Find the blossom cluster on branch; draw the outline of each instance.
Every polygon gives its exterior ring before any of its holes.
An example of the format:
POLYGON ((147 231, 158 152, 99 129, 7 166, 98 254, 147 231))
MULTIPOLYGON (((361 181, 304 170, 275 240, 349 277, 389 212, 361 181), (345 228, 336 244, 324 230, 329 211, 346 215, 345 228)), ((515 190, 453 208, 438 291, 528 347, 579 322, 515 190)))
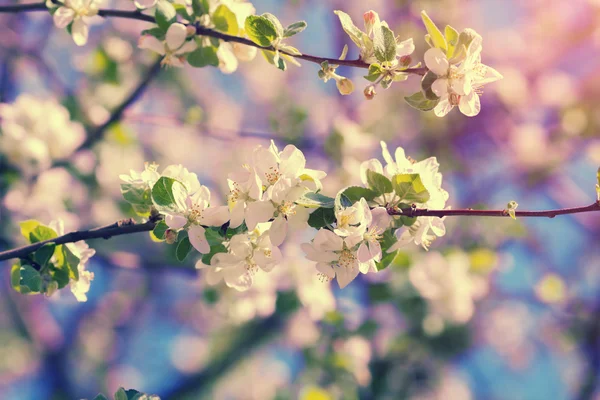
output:
MULTIPOLYGON (((288 43, 289 38, 306 30, 306 21, 297 21, 285 27, 276 16, 270 13, 254 15, 256 10, 251 3, 243 0, 145 0, 135 2, 138 12, 133 15, 118 15, 155 22, 155 26, 143 31, 138 44, 139 48, 152 50, 162 56, 161 64, 165 66, 182 67, 187 64, 193 67, 217 66, 225 74, 236 72, 239 61, 252 61, 259 50, 269 63, 284 71, 289 63, 299 66, 298 58, 321 64, 317 76, 325 82, 333 79, 341 95, 351 94, 356 87, 352 81, 336 72, 340 65, 368 68, 368 73, 363 77, 370 82, 364 89, 365 99, 374 99, 378 86, 387 90, 393 83, 407 80, 410 74, 423 75, 420 91, 404 98, 410 106, 423 111, 433 110, 440 118, 457 106, 464 115, 476 116, 481 108, 479 98, 482 86, 502 78, 501 74, 481 62, 482 38, 472 28, 460 32, 448 25, 443 33, 423 10, 422 19, 427 31, 425 41, 430 47, 424 55, 425 67, 419 63, 412 65, 415 46, 412 38, 400 39, 374 10, 363 14, 364 30, 359 29, 348 14, 339 10, 335 11, 345 32, 358 49, 358 60, 346 60, 348 46, 344 47, 339 60, 306 55, 288 43)), ((77 45, 85 45, 89 34, 88 20, 98 15, 106 16, 115 15, 99 9, 100 0, 47 0, 47 5, 57 27, 68 29, 77 45)))

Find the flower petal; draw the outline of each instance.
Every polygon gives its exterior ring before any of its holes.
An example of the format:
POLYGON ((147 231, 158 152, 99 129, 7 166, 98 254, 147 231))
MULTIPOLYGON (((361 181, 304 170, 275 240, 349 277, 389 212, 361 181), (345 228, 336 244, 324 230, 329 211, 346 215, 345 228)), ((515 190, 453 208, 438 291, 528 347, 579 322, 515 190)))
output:
POLYGON ((169 228, 174 229, 179 229, 185 226, 188 221, 185 217, 179 214, 165 214, 165 222, 169 228))
POLYGON ((165 51, 163 42, 159 41, 156 37, 149 35, 144 35, 139 38, 138 44, 138 48, 143 49, 148 49, 153 51, 161 55, 165 55, 165 51))
POLYGON ((201 225, 216 226, 220 226, 226 223, 229 219, 229 211, 227 206, 220 206, 216 207, 212 207, 205 209, 200 220, 201 225))
POLYGON ((193 247, 201 253, 206 254, 210 252, 210 246, 206 238, 205 234, 205 230, 202 226, 198 225, 194 225, 189 228, 188 233, 189 240, 193 247))
POLYGON ((439 76, 443 76, 447 75, 449 67, 449 63, 447 58, 443 51, 438 48, 431 48, 425 52, 424 57, 425 63, 427 67, 434 73, 439 76))
POLYGON ((469 95, 461 96, 459 103, 459 108, 462 113, 467 116, 472 117, 478 115, 481 109, 479 95, 473 91, 469 95))
POLYGON ((74 10, 66 7, 59 7, 56 11, 53 16, 53 20, 56 27, 61 29, 65 28, 73 21, 75 14, 74 10))
POLYGON ((183 44, 187 36, 187 32, 186 28, 183 24, 179 23, 173 23, 167 31, 166 36, 166 42, 169 49, 173 51, 179 49, 183 44))
POLYGON ((256 201, 248 204, 246 208, 246 225, 250 231, 255 229, 257 224, 261 222, 266 222, 270 220, 273 216, 275 209, 271 202, 264 202, 256 201))
POLYGON ((80 46, 84 46, 87 42, 88 38, 89 28, 82 18, 77 18, 79 19, 75 19, 71 27, 72 37, 76 45, 80 46))
POLYGON ((284 217, 280 215, 274 220, 269 231, 269 237, 273 246, 280 246, 286 238, 288 226, 288 223, 284 217))
POLYGON ((441 98, 439 102, 434 109, 434 112, 437 117, 443 117, 449 113, 452 109, 454 106, 450 103, 448 94, 446 95, 441 98))

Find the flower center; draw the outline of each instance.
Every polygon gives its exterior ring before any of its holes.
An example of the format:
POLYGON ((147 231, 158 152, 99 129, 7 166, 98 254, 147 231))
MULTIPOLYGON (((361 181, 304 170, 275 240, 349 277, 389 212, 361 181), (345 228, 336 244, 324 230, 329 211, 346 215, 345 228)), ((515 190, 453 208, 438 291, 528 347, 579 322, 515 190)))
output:
POLYGON ((259 268, 252 258, 252 256, 251 256, 247 258, 246 259, 246 269, 247 273, 251 276, 253 276, 258 272, 258 268, 259 268))
POLYGON ((325 283, 330 282, 332 278, 323 273, 318 273, 317 276, 320 282, 325 283))
POLYGON ((189 212, 188 216, 188 220, 192 223, 197 223, 201 219, 203 211, 203 209, 200 205, 194 204, 189 212))
POLYGON ((379 241, 382 237, 383 230, 382 230, 377 227, 371 227, 364 235, 364 239, 372 243, 379 241))
POLYGON ((281 174, 277 167, 270 167, 268 171, 265 174, 266 179, 270 185, 274 184, 278 181, 281 176, 281 174))
POLYGON ((348 268, 353 268, 356 260, 356 256, 349 249, 345 248, 345 249, 341 251, 338 261, 338 263, 341 267, 348 268))
POLYGON ((297 214, 295 209, 296 205, 293 202, 289 201, 285 201, 278 207, 278 211, 286 217, 297 214))

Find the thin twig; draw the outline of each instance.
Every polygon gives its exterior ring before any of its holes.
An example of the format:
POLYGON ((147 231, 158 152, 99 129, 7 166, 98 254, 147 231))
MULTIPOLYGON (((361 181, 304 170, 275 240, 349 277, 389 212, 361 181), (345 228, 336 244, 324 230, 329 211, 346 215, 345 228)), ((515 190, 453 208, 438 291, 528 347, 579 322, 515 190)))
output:
MULTIPOLYGON (((150 231, 154 229, 157 220, 156 218, 144 223, 137 223, 131 219, 119 221, 113 224, 84 231, 75 231, 56 238, 40 242, 14 249, 0 252, 0 261, 15 258, 23 257, 35 251, 42 246, 47 243, 63 244, 76 242, 82 240, 101 238, 107 239, 115 236, 133 233, 150 231)), ((407 210, 388 209, 389 215, 403 215, 411 217, 428 216, 438 217, 453 216, 465 216, 480 217, 484 216, 501 217, 507 217, 509 216, 506 210, 475 210, 471 209, 439 210, 433 210, 412 208, 407 210)), ((540 211, 516 211, 516 217, 542 217, 553 218, 558 215, 575 214, 580 213, 600 211, 600 201, 589 206, 540 211)))
MULTIPOLYGON (((404 215, 410 217, 428 216, 439 217, 452 216, 505 217, 509 217, 508 210, 488 210, 458 209, 434 210, 414 208, 400 210, 396 208, 387 210, 390 215, 404 215)), ((558 215, 575 214, 580 213, 600 211, 600 202, 596 202, 588 206, 540 211, 515 211, 515 217, 542 217, 553 218, 558 215)))
POLYGON ((22 258, 38 249, 48 243, 53 243, 57 245, 76 242, 81 240, 85 240, 101 238, 108 239, 116 236, 141 232, 147 232, 153 230, 158 220, 155 218, 143 223, 137 223, 132 219, 127 219, 118 221, 112 224, 101 227, 80 231, 74 231, 55 238, 39 242, 2 252, 0 252, 0 261, 16 258, 22 258))
MULTIPOLYGON (((247 38, 230 35, 208 28, 194 24, 198 35, 216 38, 228 42, 233 42, 242 44, 264 50, 275 51, 273 46, 263 47, 247 38)), ((320 57, 307 54, 293 54, 280 50, 280 53, 293 57, 315 63, 320 64, 325 61, 330 63, 352 67, 369 69, 369 64, 360 59, 352 60, 340 60, 336 58, 320 57)), ((98 11, 98 15, 104 17, 113 17, 133 19, 152 23, 156 22, 154 17, 150 15, 144 14, 139 11, 130 11, 106 9, 102 9, 98 11)), ((6 6, 0 6, 0 13, 10 13, 48 10, 43 2, 34 4, 6 6)), ((421 75, 425 75, 428 70, 425 66, 418 68, 409 68, 402 71, 403 73, 421 75)))

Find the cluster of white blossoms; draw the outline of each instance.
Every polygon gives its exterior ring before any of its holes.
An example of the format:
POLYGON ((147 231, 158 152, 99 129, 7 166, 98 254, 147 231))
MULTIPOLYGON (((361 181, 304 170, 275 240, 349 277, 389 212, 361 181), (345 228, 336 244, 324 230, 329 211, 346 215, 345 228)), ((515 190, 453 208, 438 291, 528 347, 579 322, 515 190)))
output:
POLYGON ((481 63, 482 37, 471 29, 466 29, 461 35, 466 38, 462 48, 452 53, 449 58, 448 52, 436 47, 431 48, 425 53, 424 58, 427 68, 438 77, 431 85, 432 90, 440 99, 434 110, 435 116, 442 117, 449 113, 456 105, 464 115, 471 117, 478 115, 481 109, 480 98, 483 85, 502 79, 502 75, 493 68, 481 63))
MULTIPOLYGON (((87 301, 87 294, 91 286, 91 282, 94 278, 94 274, 86 269, 86 265, 90 258, 95 254, 95 250, 89 247, 85 241, 79 241, 74 243, 68 243, 65 245, 79 260, 77 267, 78 273, 78 280, 71 279, 69 285, 71 291, 79 302, 83 302, 87 301)), ((49 227, 53 229, 60 236, 65 235, 64 224, 62 220, 58 220, 50 222, 49 227)), ((52 262, 56 260, 56 256, 53 256, 52 262)), ((51 292, 45 293, 50 297, 51 292)), ((55 291, 58 287, 55 282, 52 283, 57 286, 56 287, 55 291)))
MULTIPOLYGON (((439 171, 439 164, 436 157, 431 157, 418 162, 406 156, 403 148, 398 147, 395 152, 395 160, 391 155, 385 143, 381 142, 383 157, 386 163, 385 168, 378 159, 372 159, 364 162, 361 166, 361 180, 366 186, 368 182, 367 170, 373 171, 392 179, 395 175, 410 174, 418 174, 423 185, 429 194, 428 200, 422 202, 416 201, 410 202, 418 208, 435 209, 444 209, 449 196, 447 192, 442 187, 442 175, 439 171)), ((390 251, 396 250, 412 242, 427 250, 434 239, 445 235, 444 218, 425 216, 419 216, 412 225, 399 228, 394 232, 398 242, 391 247, 390 251)), ((393 193, 389 196, 383 195, 375 199, 377 203, 387 208, 394 206, 401 200, 397 193, 393 193)))
POLYGON ((23 94, 18 97, 13 104, 0 104, 0 152, 12 164, 17 167, 26 175, 30 175, 38 173, 49 168, 54 160, 63 159, 69 156, 84 142, 86 135, 83 127, 80 123, 71 121, 68 110, 54 99, 41 99, 33 95, 23 94))
POLYGON ((463 324, 469 321, 475 312, 474 301, 484 296, 488 289, 486 277, 470 273, 470 260, 468 255, 462 252, 452 253, 445 257, 437 252, 431 252, 419 259, 409 270, 409 280, 419 293, 427 302, 429 306, 430 316, 450 323, 463 324))
POLYGON ((55 26, 61 29, 68 28, 75 44, 79 46, 83 46, 87 43, 89 34, 89 28, 90 18, 96 16, 99 10, 99 6, 103 0, 46 0, 46 5, 52 14, 55 26))
MULTIPOLYGON (((379 16, 377 12, 370 10, 363 14, 364 30, 358 28, 346 12, 335 10, 342 28, 359 50, 359 59, 351 62, 352 66, 368 67, 368 73, 364 78, 370 82, 363 91, 366 100, 373 99, 379 86, 386 90, 395 82, 406 81, 411 73, 423 76, 420 91, 404 98, 410 106, 423 111, 434 110, 436 116, 443 117, 456 105, 465 116, 476 116, 481 108, 479 96, 482 92, 482 86, 503 78, 496 70, 481 63, 482 37, 470 28, 460 33, 450 26, 446 26, 443 33, 423 10, 421 14, 427 33, 424 40, 432 47, 424 54, 425 68, 419 63, 411 66, 415 44, 412 38, 401 40, 379 16)), ((251 2, 244 0, 133 0, 138 13, 154 20, 155 25, 143 31, 138 42, 138 48, 151 50, 162 56, 161 65, 177 67, 188 65, 199 68, 211 65, 219 68, 223 73, 230 74, 237 70, 239 61, 252 61, 259 49, 269 63, 285 72, 288 63, 300 66, 296 57, 303 56, 302 52, 287 43, 287 39, 305 30, 306 21, 297 21, 285 27, 274 14, 255 15, 256 10, 251 2)), ((45 0, 57 27, 66 28, 77 45, 81 46, 87 43, 90 18, 106 14, 98 8, 102 0, 45 0)), ((350 79, 337 73, 338 64, 343 64, 349 48, 345 45, 339 60, 309 56, 304 58, 319 64, 318 78, 326 82, 334 80, 341 95, 350 95, 356 87, 350 79)))

